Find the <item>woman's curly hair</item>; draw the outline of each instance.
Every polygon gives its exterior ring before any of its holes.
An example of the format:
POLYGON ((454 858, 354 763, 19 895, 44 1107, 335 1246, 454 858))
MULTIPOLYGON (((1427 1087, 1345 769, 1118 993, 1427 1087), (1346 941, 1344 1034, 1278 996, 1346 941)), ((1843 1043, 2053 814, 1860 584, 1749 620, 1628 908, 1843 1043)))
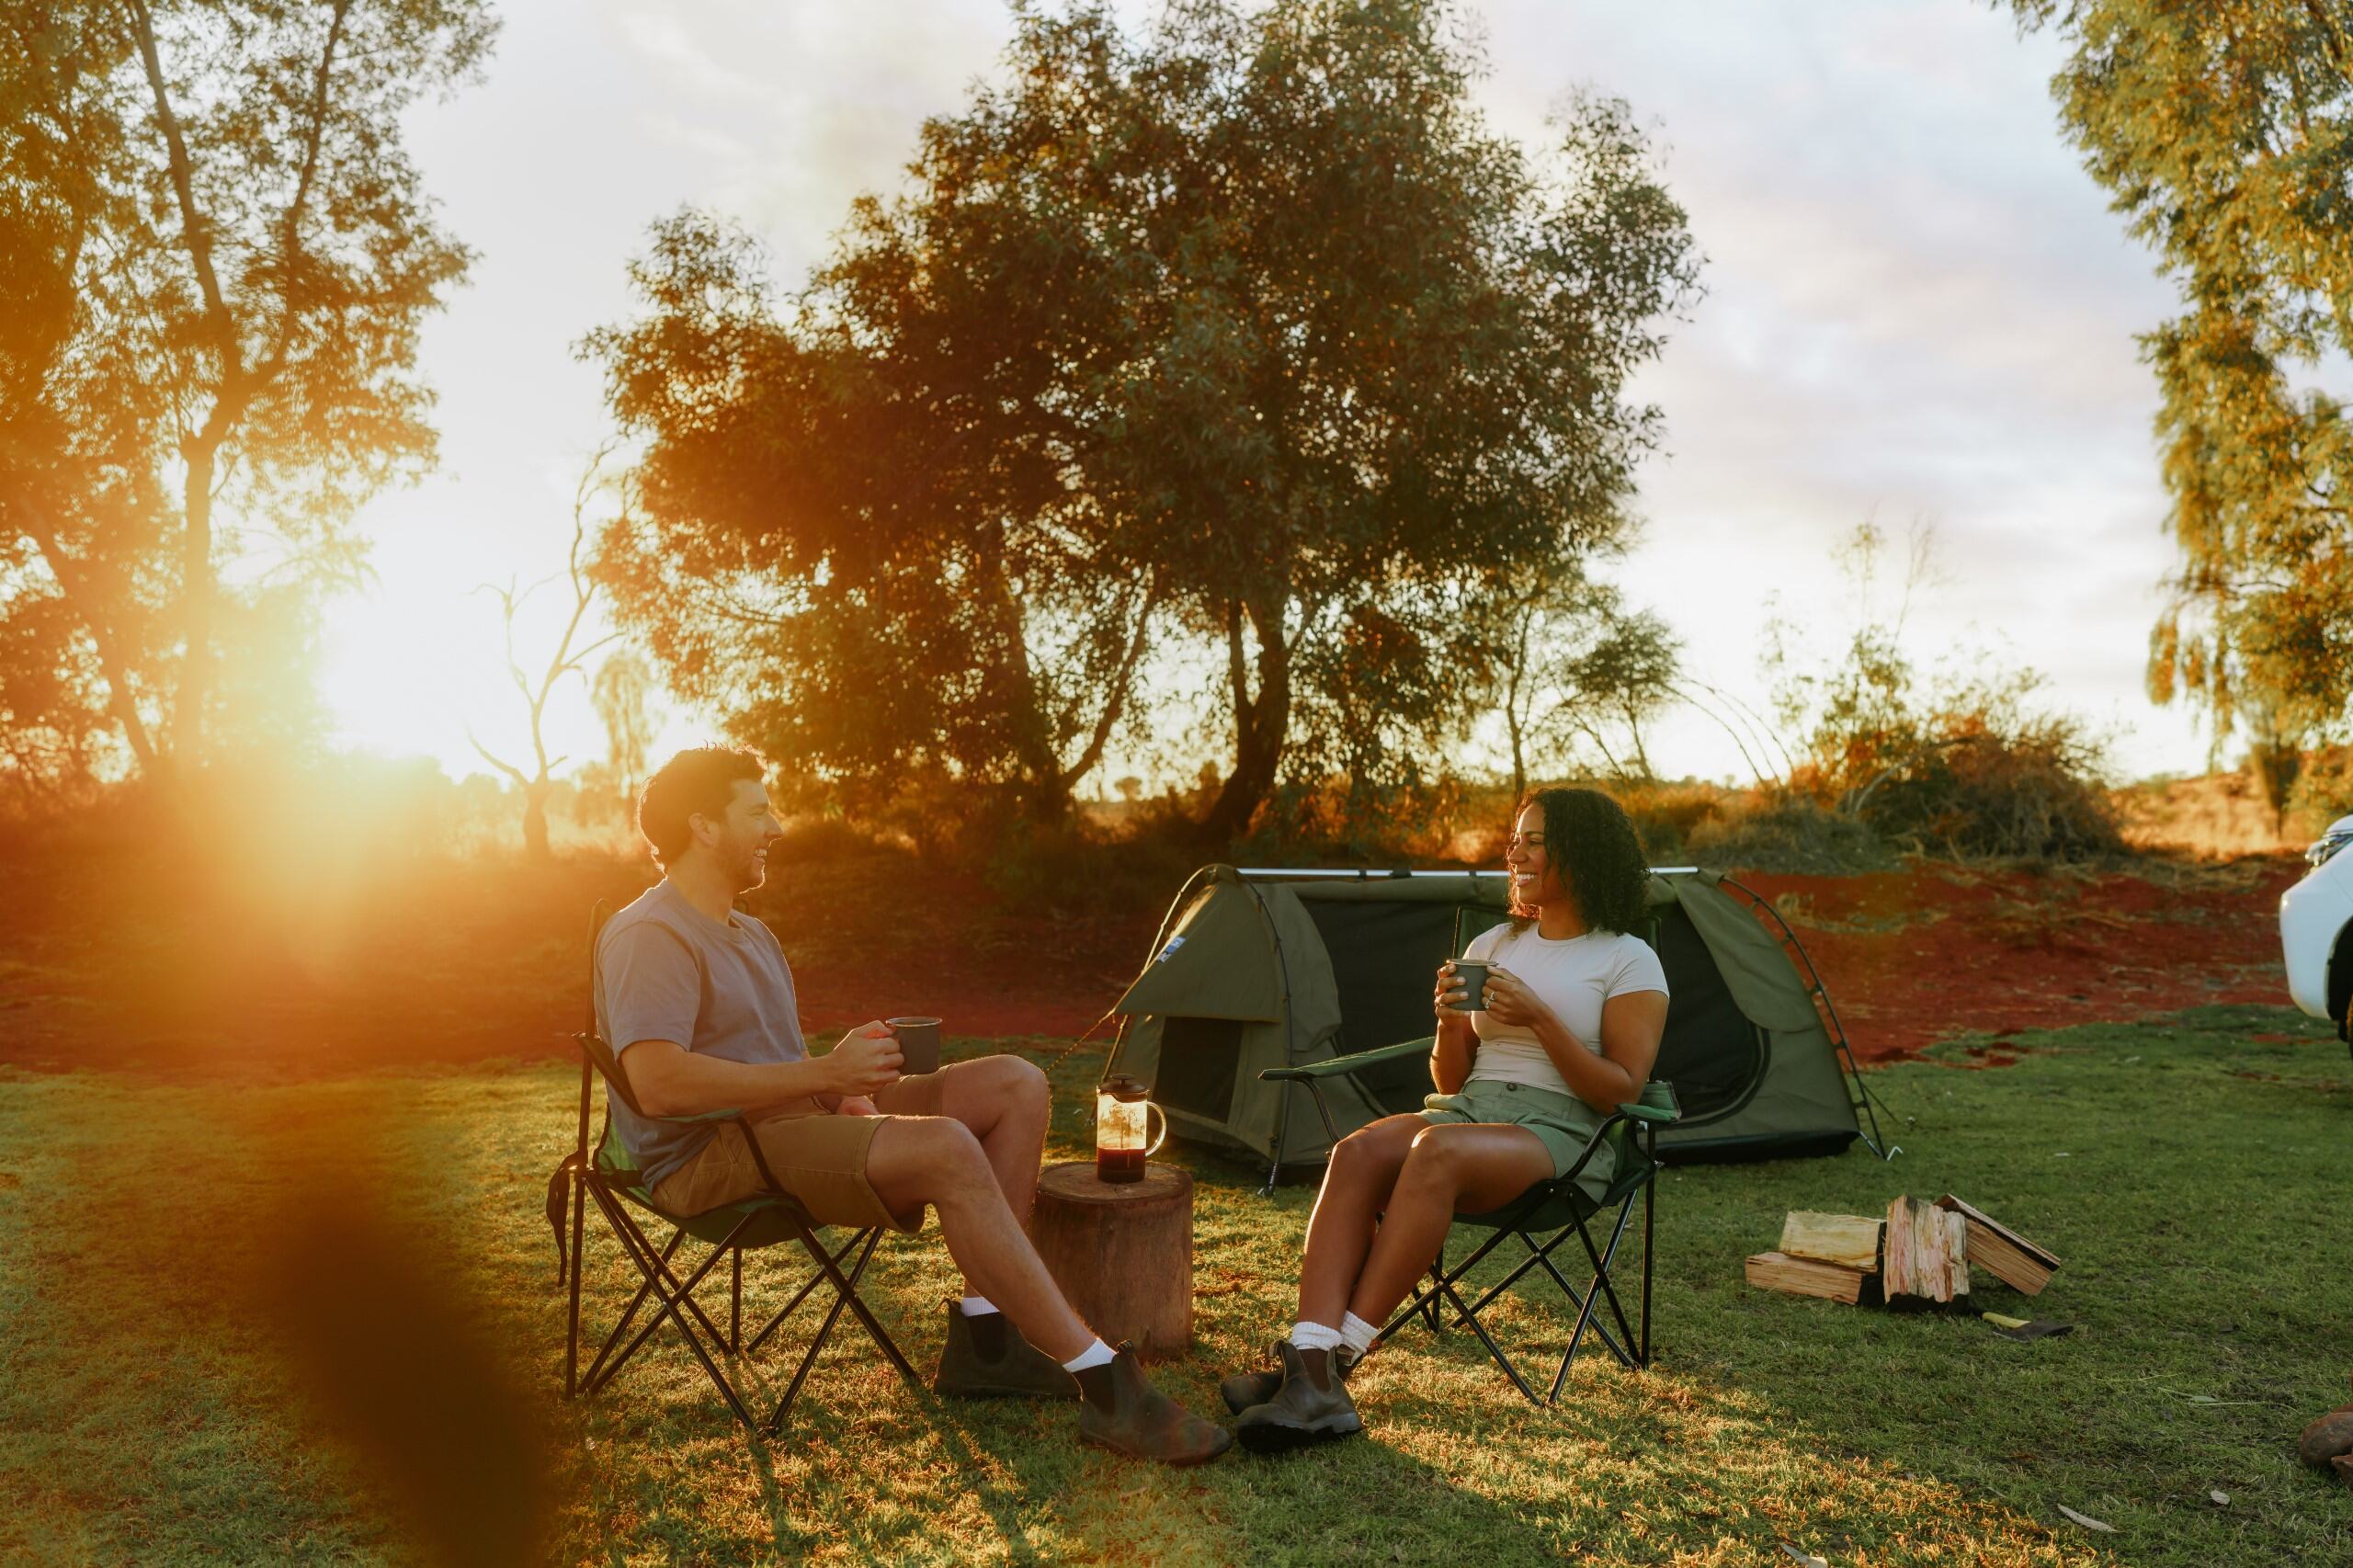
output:
MULTIPOLYGON (((1540 808, 1548 865, 1563 875, 1582 917, 1589 927, 1622 933, 1634 931, 1645 921, 1648 861, 1636 830, 1624 811, 1605 793, 1584 788, 1549 788, 1529 790, 1516 806, 1511 818, 1514 825, 1530 804, 1540 808)), ((1535 916, 1533 909, 1513 906, 1514 924, 1523 927, 1535 916)))

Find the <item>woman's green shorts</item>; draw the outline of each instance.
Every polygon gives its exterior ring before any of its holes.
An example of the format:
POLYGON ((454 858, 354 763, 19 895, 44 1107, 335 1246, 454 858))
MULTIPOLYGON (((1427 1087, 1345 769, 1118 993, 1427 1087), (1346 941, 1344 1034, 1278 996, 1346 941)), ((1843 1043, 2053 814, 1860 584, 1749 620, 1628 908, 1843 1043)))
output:
MULTIPOLYGON (((1554 1177, 1564 1175, 1585 1150, 1602 1119, 1580 1098, 1542 1089, 1494 1080, 1472 1080, 1458 1095, 1427 1095, 1422 1115, 1434 1123, 1506 1124, 1526 1127, 1542 1141, 1552 1158, 1554 1177)), ((1578 1174, 1577 1186, 1589 1197, 1597 1199, 1614 1173, 1614 1150, 1605 1143, 1578 1174)))

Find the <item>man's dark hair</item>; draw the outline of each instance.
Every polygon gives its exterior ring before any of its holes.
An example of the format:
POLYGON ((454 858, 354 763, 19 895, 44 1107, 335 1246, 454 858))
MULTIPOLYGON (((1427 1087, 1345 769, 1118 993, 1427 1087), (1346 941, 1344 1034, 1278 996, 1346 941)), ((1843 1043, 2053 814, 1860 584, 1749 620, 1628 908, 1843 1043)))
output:
POLYGON ((767 770, 765 759, 752 748, 711 745, 680 750, 645 780, 637 803, 638 828, 652 846, 655 860, 666 867, 693 843, 688 819, 698 812, 715 817, 728 807, 737 780, 760 780, 767 770))
MULTIPOLYGON (((1625 812, 1608 796, 1596 790, 1578 788, 1547 788, 1529 791, 1513 810, 1513 824, 1531 803, 1540 809, 1548 865, 1562 874, 1583 919, 1589 927, 1622 933, 1634 931, 1645 918, 1648 862, 1637 832, 1625 812)), ((1515 911, 1515 922, 1524 926, 1529 915, 1515 911)))

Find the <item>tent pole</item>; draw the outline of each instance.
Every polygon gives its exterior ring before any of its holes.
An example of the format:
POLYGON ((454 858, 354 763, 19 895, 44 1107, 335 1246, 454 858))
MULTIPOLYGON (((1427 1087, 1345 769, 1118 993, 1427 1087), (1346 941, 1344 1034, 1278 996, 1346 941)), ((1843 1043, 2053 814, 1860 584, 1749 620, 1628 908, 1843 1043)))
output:
POLYGON ((1859 1063, 1819 973, 1792 928, 1772 904, 1753 890, 1727 876, 1718 879, 1721 886, 1733 889, 1748 900, 1753 909, 1769 917, 1780 934, 1780 944, 1802 969, 1811 999, 1818 1003, 1825 1017, 1832 1040, 1844 1064, 1851 1108, 1862 1111, 1857 1131, 1876 1156, 1888 1163, 1902 1151, 1900 1147, 1885 1142, 1876 1116, 1873 1095, 1864 1082, 1859 1063), (1861 1131, 1860 1120, 1869 1120, 1870 1131, 1861 1131))

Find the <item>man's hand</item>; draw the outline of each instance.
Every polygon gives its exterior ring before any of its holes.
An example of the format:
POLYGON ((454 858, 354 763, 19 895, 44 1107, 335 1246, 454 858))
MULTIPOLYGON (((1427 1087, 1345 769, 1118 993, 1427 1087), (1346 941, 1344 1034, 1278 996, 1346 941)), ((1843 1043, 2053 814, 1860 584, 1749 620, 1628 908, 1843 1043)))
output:
POLYGON ((834 1108, 836 1114, 855 1116, 877 1116, 881 1114, 874 1101, 863 1096, 844 1096, 834 1108))
POLYGON ((1490 968, 1483 994, 1486 1012, 1495 1021, 1508 1026, 1536 1028, 1552 1017, 1551 1010, 1527 985, 1509 971, 1500 968, 1490 968))
POLYGON ((848 1030, 824 1059, 833 1070, 834 1088, 846 1096, 865 1097, 899 1080, 904 1057, 897 1040, 887 1025, 876 1019, 848 1030))

